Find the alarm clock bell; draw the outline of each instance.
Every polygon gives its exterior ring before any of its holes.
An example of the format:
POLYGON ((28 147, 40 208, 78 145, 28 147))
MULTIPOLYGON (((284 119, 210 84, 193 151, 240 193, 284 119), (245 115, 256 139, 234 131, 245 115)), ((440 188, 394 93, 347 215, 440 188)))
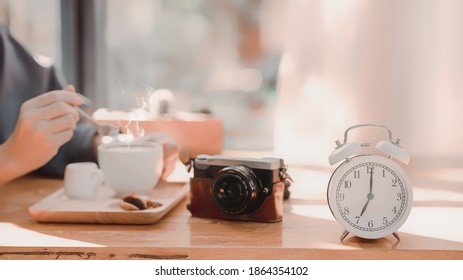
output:
POLYGON ((385 154, 402 162, 406 164, 408 164, 410 159, 410 157, 407 151, 395 144, 389 141, 382 140, 375 145, 375 148, 385 154))
POLYGON ((329 161, 330 165, 333 165, 345 159, 359 151, 361 149, 361 145, 358 143, 353 142, 349 143, 344 143, 346 144, 340 145, 338 141, 337 143, 338 147, 332 152, 330 153, 329 157, 329 161))

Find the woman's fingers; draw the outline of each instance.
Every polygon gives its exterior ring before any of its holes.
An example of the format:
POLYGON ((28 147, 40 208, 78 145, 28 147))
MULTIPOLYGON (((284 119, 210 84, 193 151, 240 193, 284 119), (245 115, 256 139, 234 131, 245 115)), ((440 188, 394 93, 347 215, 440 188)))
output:
POLYGON ((54 90, 56 91, 51 91, 40 95, 25 102, 25 106, 37 107, 41 107, 46 106, 52 104, 56 102, 64 102, 74 106, 83 104, 84 100, 81 96, 75 93, 68 90, 54 90))
POLYGON ((41 127, 42 126, 44 132, 57 133, 67 130, 69 130, 73 131, 76 127, 76 121, 74 116, 70 114, 67 114, 60 116, 51 120, 48 120, 42 121, 41 127))
POLYGON ((54 134, 52 137, 52 139, 57 146, 59 147, 62 145, 66 143, 72 138, 73 134, 73 130, 66 130, 54 134))
POLYGON ((29 112, 29 114, 33 115, 39 120, 50 120, 66 115, 71 115, 76 123, 79 119, 79 114, 75 107, 68 104, 62 101, 59 101, 46 106, 32 109, 29 112))

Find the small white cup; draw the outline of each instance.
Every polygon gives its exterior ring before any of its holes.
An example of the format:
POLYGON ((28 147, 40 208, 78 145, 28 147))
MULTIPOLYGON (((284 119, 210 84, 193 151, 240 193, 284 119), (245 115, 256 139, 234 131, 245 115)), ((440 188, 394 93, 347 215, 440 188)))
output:
POLYGON ((113 143, 99 145, 98 150, 98 160, 100 168, 104 172, 106 184, 115 191, 117 196, 123 196, 129 193, 135 193, 141 195, 146 195, 156 186, 162 174, 163 166, 163 149, 162 144, 154 142, 134 141, 130 143, 112 142, 113 143))
POLYGON ((104 180, 103 172, 98 168, 97 164, 90 162, 80 162, 78 163, 72 163, 67 165, 65 169, 64 180, 64 186, 65 194, 71 199, 94 200, 97 196, 98 188, 103 184, 104 180))

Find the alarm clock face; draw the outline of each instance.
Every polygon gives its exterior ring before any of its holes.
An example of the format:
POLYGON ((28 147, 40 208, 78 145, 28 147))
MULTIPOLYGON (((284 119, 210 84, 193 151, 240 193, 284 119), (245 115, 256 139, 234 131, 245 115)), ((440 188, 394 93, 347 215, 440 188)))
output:
POLYGON ((407 175, 398 164, 384 157, 373 155, 362 155, 350 159, 342 163, 334 172, 328 184, 328 204, 336 220, 349 232, 359 237, 371 239, 384 237, 397 231, 407 218, 410 212, 413 200, 411 185, 407 175))

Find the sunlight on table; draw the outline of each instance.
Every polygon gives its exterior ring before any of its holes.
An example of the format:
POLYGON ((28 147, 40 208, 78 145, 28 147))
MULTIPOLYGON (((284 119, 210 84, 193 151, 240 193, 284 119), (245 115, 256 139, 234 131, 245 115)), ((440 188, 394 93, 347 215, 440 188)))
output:
POLYGON ((53 236, 37 232, 19 227, 12 223, 0 222, 0 246, 31 246, 35 247, 44 246, 50 246, 50 243, 57 247, 71 246, 72 247, 105 247, 98 244, 84 242, 63 238, 53 236))
POLYGON ((460 220, 448 219, 449 216, 454 217, 463 217, 463 209, 458 207, 413 207, 409 217, 399 231, 404 233, 413 234, 419 236, 463 243, 463 226, 460 220))

